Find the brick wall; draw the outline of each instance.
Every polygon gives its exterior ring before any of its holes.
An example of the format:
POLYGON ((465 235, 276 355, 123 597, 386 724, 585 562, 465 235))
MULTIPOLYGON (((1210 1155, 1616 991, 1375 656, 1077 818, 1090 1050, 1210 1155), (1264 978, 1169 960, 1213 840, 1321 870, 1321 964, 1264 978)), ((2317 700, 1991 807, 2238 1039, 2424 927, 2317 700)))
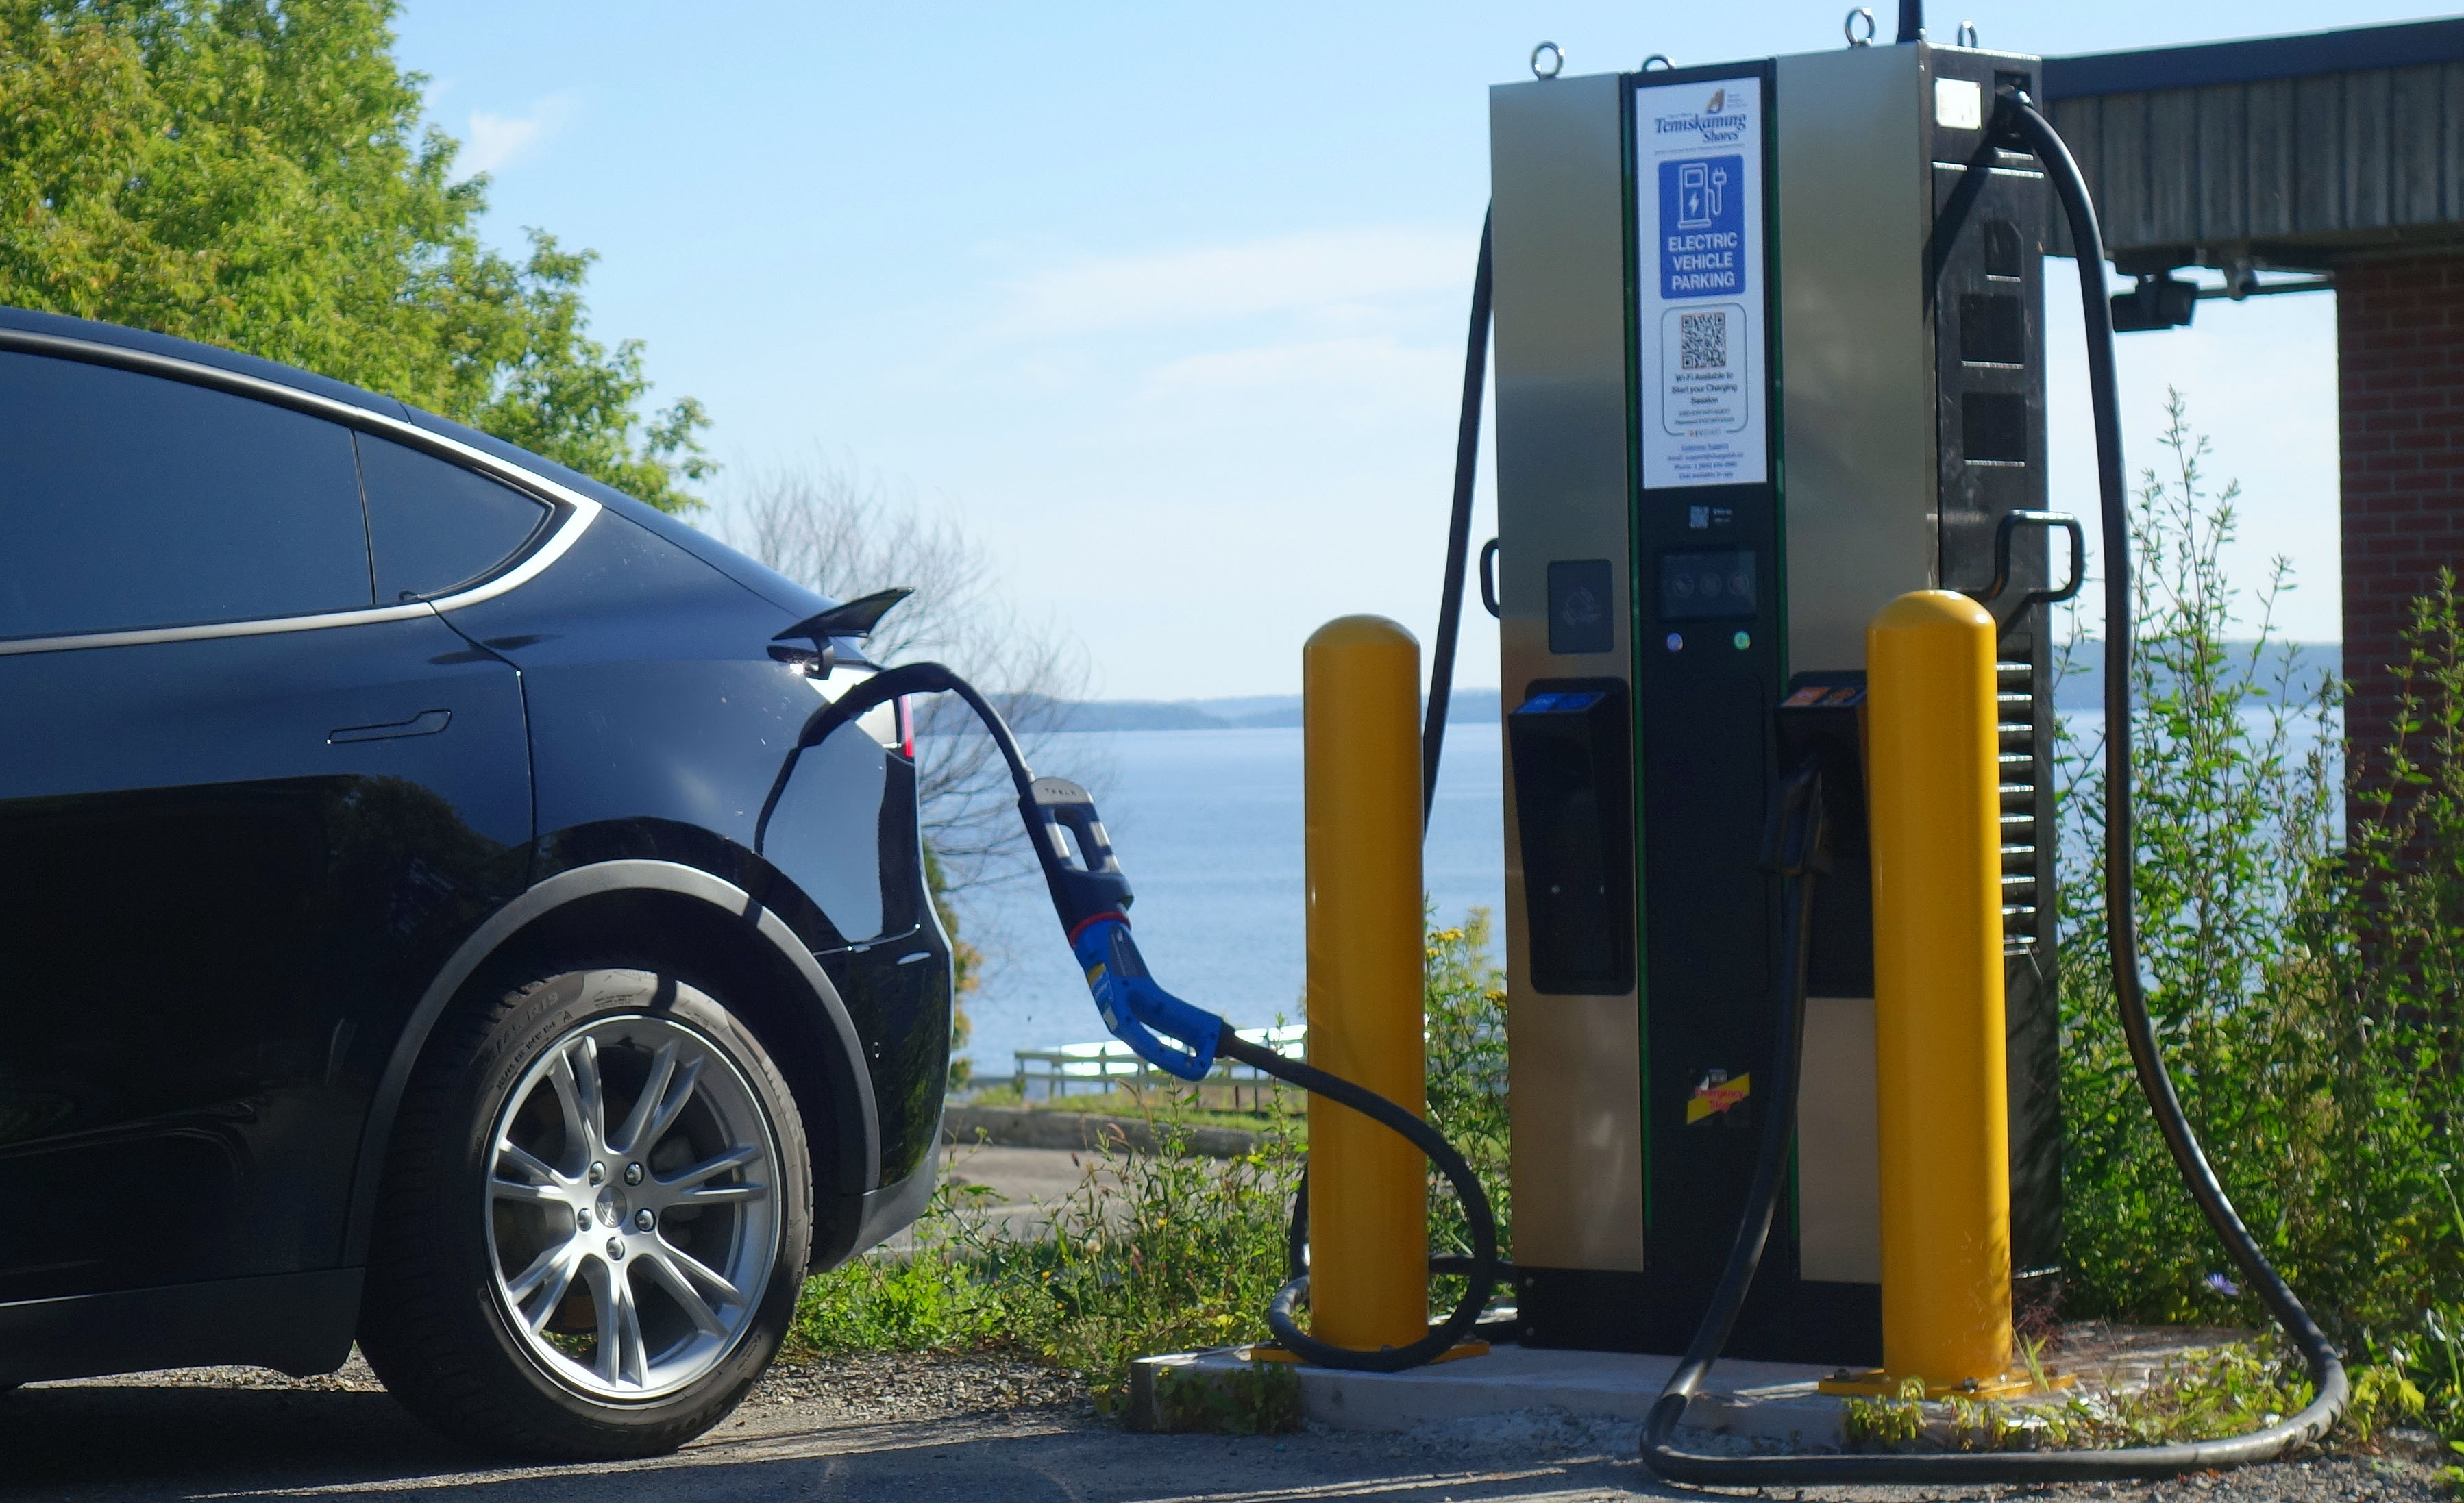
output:
POLYGON ((2464 256, 2351 263, 2336 272, 2340 372, 2343 667, 2354 687, 2346 717, 2350 744, 2367 757, 2387 743, 2394 700, 2390 673, 2411 600, 2427 591, 2442 564, 2464 571, 2464 256))

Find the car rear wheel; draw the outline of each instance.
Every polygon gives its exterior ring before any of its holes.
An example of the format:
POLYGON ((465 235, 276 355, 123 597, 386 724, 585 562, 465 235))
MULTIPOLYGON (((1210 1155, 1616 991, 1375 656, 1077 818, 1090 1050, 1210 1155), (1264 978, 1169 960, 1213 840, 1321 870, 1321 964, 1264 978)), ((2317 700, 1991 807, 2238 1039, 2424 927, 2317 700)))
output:
POLYGON ((546 1456, 603 1458, 663 1453, 707 1430, 734 1408, 775 1353, 790 1319, 810 1235, 808 1155, 793 1100, 761 1043, 713 996, 675 977, 625 969, 581 969, 535 982, 449 1022, 420 1062, 399 1117, 378 1214, 361 1330, 362 1348, 391 1392, 436 1427, 463 1439, 546 1456))

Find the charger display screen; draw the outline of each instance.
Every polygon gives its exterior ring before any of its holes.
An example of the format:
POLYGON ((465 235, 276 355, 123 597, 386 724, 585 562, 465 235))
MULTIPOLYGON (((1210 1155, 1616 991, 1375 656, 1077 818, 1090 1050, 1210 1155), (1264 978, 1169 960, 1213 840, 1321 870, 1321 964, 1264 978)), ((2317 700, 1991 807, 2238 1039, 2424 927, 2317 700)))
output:
POLYGON ((1757 557, 1752 550, 1670 552, 1661 555, 1660 614, 1664 621, 1749 620, 1757 613, 1757 557))

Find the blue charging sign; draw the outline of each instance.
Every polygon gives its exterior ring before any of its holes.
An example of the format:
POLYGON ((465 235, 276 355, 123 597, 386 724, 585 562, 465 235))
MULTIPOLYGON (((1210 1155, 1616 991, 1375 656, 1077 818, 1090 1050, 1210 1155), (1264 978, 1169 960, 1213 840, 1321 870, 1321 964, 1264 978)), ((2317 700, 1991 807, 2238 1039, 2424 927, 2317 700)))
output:
POLYGON ((1762 483, 1769 478, 1762 354, 1767 318, 1763 234, 1763 114, 1760 78, 1749 76, 1637 88, 1636 92, 1636 196, 1639 334, 1638 392, 1645 489, 1762 483))
POLYGON ((1660 220, 1659 257, 1662 300, 1745 294, 1743 187, 1746 167, 1740 154, 1662 162, 1659 164, 1660 220))

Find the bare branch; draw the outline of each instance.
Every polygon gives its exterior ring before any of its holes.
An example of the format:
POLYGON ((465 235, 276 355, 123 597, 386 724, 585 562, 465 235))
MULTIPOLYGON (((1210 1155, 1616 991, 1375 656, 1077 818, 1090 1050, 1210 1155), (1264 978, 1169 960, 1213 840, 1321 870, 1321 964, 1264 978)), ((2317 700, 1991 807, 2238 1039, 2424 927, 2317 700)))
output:
MULTIPOLYGON (((939 661, 979 686, 1010 723, 1031 764, 1042 764, 1058 746, 1091 681, 1084 649, 1055 623, 1028 621, 1012 604, 989 551, 969 535, 957 516, 846 462, 819 458, 741 481, 728 510, 732 541, 780 572, 839 600, 901 584, 917 592, 889 615, 865 645, 876 662, 939 661)), ((1020 877, 1034 869, 1015 821, 1015 796, 1006 769, 974 714, 954 699, 936 697, 915 705, 923 829, 953 891, 1020 877)), ((1070 748, 1067 774, 1091 788, 1103 779, 1083 748, 1070 748)))

